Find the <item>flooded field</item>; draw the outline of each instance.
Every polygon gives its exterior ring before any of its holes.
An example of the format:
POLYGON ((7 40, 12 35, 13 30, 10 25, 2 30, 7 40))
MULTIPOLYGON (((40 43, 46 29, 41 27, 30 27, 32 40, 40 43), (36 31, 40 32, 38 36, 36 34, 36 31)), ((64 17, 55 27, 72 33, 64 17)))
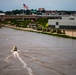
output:
POLYGON ((17 30, 12 29, 8 28, 4 28, 0 29, 0 75, 76 75, 76 40, 63 38, 53 36, 42 34, 30 32, 17 30), (18 54, 16 52, 16 57, 11 53, 11 49, 12 49, 14 45, 18 47, 17 48, 22 52, 18 54), (10 55, 11 55, 8 59, 8 61, 3 61, 10 55))

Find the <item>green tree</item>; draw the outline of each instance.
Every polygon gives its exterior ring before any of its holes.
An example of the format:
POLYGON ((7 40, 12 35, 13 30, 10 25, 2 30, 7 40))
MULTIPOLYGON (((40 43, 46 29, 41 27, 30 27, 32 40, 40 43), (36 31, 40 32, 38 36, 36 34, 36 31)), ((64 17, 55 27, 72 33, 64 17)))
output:
POLYGON ((40 25, 45 28, 48 21, 48 18, 40 18, 38 19, 37 19, 36 23, 40 25))
POLYGON ((20 14, 20 10, 17 9, 12 11, 10 12, 15 15, 20 14))
POLYGON ((12 14, 11 11, 6 11, 5 14, 7 15, 11 15, 12 14))
POLYGON ((26 15, 30 15, 30 13, 31 13, 29 9, 26 10, 26 15))

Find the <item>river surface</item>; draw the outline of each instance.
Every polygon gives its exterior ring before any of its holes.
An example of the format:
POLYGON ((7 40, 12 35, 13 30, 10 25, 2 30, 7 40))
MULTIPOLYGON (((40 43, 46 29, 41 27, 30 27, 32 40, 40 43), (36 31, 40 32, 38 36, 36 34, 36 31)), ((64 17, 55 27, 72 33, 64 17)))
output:
POLYGON ((59 37, 52 36, 43 34, 30 32, 17 30, 12 29, 8 28, 6 28, 2 27, 4 28, 0 29, 0 75, 76 75, 76 40, 63 38, 59 37), (11 50, 12 49, 14 45, 18 47, 17 48, 22 52, 18 54, 16 58, 12 55, 11 50), (5 58, 9 56, 10 55, 12 56, 8 58, 8 62, 4 61, 5 58), (24 63, 27 66, 23 67, 24 63))

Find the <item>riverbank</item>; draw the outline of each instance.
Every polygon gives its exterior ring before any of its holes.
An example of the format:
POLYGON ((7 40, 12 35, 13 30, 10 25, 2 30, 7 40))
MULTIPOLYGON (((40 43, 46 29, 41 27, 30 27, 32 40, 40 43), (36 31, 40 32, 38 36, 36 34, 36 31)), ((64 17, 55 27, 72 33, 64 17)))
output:
POLYGON ((10 25, 3 25, 6 27, 15 29, 20 30, 33 32, 45 34, 56 36, 66 38, 76 39, 76 30, 65 30, 65 34, 60 34, 48 32, 38 31, 40 30, 35 30, 31 28, 25 28, 17 27, 10 25))

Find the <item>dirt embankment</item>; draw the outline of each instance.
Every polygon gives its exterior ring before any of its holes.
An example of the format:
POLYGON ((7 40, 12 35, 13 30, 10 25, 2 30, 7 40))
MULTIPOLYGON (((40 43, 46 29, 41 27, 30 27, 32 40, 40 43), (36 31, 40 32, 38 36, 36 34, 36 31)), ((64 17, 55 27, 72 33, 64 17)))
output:
MULTIPOLYGON (((29 31, 40 32, 31 28, 25 28, 17 27, 10 25, 3 25, 10 28, 14 28, 24 30, 29 31)), ((73 37, 76 37, 76 30, 65 30, 65 35, 73 37)), ((42 32, 42 31, 41 30, 41 32, 42 32)))
POLYGON ((66 35, 76 37, 76 30, 65 30, 66 35))

